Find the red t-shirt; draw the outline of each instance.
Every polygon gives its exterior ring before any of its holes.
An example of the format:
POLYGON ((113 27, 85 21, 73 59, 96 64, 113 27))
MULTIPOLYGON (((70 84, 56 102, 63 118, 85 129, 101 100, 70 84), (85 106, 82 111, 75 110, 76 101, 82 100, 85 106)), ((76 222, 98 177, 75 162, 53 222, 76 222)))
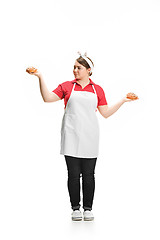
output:
POLYGON ((73 86, 74 82, 76 82, 76 85, 74 89, 76 91, 83 91, 94 92, 93 88, 91 84, 93 84, 95 88, 97 94, 98 100, 97 107, 103 105, 107 105, 107 103, 104 91, 103 90, 100 86, 96 84, 89 78, 90 82, 89 84, 82 89, 82 86, 78 83, 76 79, 75 79, 71 81, 67 81, 60 84, 59 84, 57 88, 52 91, 53 92, 57 95, 62 99, 64 98, 64 102, 65 106, 64 108, 66 108, 67 103, 71 93, 73 86))

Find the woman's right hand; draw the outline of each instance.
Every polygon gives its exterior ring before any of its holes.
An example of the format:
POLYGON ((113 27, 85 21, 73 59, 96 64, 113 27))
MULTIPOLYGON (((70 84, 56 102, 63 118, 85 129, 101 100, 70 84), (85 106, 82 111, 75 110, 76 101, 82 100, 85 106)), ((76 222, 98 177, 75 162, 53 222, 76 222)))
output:
POLYGON ((28 68, 27 67, 26 72, 27 72, 32 75, 34 75, 38 77, 40 77, 42 75, 40 71, 38 69, 34 72, 27 71, 27 69, 30 69, 28 68))

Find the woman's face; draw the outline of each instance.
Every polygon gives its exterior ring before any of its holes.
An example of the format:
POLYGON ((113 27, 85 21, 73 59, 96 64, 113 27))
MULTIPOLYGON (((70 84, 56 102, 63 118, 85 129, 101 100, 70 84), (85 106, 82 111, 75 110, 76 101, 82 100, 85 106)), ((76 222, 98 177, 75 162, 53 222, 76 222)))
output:
POLYGON ((91 69, 89 68, 90 69, 86 69, 86 67, 85 67, 76 61, 75 60, 74 70, 73 68, 73 73, 76 79, 82 79, 90 75, 89 74, 89 73, 91 69))

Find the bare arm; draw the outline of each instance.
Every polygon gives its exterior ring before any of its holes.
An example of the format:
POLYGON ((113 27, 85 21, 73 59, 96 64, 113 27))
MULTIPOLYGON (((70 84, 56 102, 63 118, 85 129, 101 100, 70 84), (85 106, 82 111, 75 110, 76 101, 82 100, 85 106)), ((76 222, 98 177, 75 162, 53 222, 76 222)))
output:
POLYGON ((98 106, 98 109, 101 115, 105 118, 107 118, 116 112, 125 102, 134 101, 134 100, 129 99, 125 97, 124 98, 120 100, 120 101, 113 105, 109 107, 108 105, 98 106))
POLYGON ((42 74, 38 71, 37 72, 31 73, 29 74, 37 76, 39 79, 40 92, 45 103, 46 102, 55 102, 59 100, 61 100, 61 98, 53 92, 50 92, 47 87, 44 81, 42 74))
POLYGON ((59 100, 61 100, 61 98, 53 92, 49 92, 49 91, 45 83, 42 75, 40 74, 39 78, 39 82, 40 90, 42 97, 45 103, 46 102, 55 102, 59 100))

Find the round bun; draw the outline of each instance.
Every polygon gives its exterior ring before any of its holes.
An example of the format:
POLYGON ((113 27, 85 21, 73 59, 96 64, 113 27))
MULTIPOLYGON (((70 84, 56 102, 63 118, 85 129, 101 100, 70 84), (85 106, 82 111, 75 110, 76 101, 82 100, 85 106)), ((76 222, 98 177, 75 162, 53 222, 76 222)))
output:
POLYGON ((138 96, 135 94, 131 92, 129 93, 128 93, 126 97, 129 99, 134 100, 138 99, 138 96))
POLYGON ((30 67, 26 69, 26 72, 31 73, 33 73, 37 72, 37 69, 33 67, 30 67))

